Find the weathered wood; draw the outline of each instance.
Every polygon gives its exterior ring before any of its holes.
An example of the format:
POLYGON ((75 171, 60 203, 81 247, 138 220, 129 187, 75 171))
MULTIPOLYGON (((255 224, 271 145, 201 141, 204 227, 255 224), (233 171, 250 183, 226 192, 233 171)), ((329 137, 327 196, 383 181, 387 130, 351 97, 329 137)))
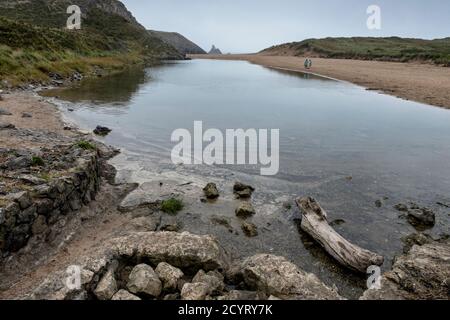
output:
POLYGON ((361 248, 349 242, 334 230, 329 224, 327 220, 327 215, 316 200, 310 197, 305 197, 295 201, 302 212, 302 219, 301 228, 312 237, 333 257, 341 264, 353 270, 366 273, 369 266, 379 266, 383 264, 384 260, 382 256, 367 250, 361 248))

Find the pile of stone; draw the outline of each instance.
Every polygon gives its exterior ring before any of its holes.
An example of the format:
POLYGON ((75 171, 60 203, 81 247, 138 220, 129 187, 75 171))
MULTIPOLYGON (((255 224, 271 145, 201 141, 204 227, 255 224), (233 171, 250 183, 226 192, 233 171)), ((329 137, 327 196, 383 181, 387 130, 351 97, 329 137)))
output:
POLYGON ((24 247, 32 236, 38 236, 45 240, 49 239, 51 232, 51 227, 70 212, 79 210, 83 204, 87 204, 94 199, 99 188, 100 182, 100 175, 99 156, 96 150, 87 150, 71 144, 58 146, 51 149, 42 149, 35 154, 30 150, 18 150, 4 149, 0 150, 0 173, 2 177, 0 187, 0 253, 3 257, 24 247))
MULTIPOLYGON (((250 200, 255 189, 252 186, 244 184, 240 182, 236 182, 233 187, 233 191, 236 197, 237 198, 243 200, 235 210, 236 216, 244 220, 248 219, 255 215, 256 212, 250 200)), ((247 221, 243 221, 241 226, 242 230, 246 236, 250 237, 254 237, 258 235, 257 227, 254 223, 247 221)))
POLYGON ((302 271, 284 258, 271 255, 257 255, 244 260, 231 263, 228 255, 213 236, 199 236, 188 233, 156 232, 142 232, 112 240, 104 245, 104 252, 94 257, 87 258, 78 265, 81 285, 78 289, 67 285, 68 272, 62 270, 48 278, 30 295, 23 298, 34 299, 132 300, 212 300, 302 299, 342 299, 338 293, 324 284, 315 276, 302 271))

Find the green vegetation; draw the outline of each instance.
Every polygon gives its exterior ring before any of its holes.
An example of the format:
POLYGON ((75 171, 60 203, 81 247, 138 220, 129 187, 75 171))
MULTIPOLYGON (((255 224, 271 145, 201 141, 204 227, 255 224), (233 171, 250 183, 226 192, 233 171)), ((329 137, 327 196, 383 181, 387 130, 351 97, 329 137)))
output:
POLYGON ((161 210, 166 213, 173 214, 174 214, 180 211, 184 208, 184 205, 182 201, 178 199, 174 198, 169 198, 171 199, 165 200, 163 201, 161 205, 161 210))
POLYGON ((44 166, 45 164, 44 160, 41 158, 37 156, 33 156, 31 160, 32 164, 32 166, 44 166))
POLYGON ((262 51, 262 53, 269 53, 285 55, 302 56, 306 55, 327 58, 334 58, 372 60, 391 61, 406 62, 415 60, 429 62, 450 67, 450 38, 432 40, 412 39, 408 39, 396 37, 382 38, 369 38, 357 37, 355 38, 338 38, 310 39, 299 42, 295 42, 272 47, 262 51))
POLYGON ((76 2, 82 7, 82 30, 65 30, 66 21, 69 15, 65 11, 72 2, 65 0, 34 0, 27 2, 13 2, 0 3, 0 78, 8 80, 14 86, 29 82, 44 83, 50 81, 49 74, 57 74, 63 77, 68 77, 76 72, 88 75, 99 68, 109 71, 119 71, 132 64, 141 64, 164 58, 178 59, 182 57, 176 49, 157 38, 152 36, 129 15, 123 6, 123 16, 115 13, 115 8, 120 7, 121 3, 114 0, 103 1, 81 0, 76 2))
POLYGON ((39 174, 39 178, 40 178, 46 181, 47 182, 49 182, 51 178, 51 175, 47 172, 43 172, 39 174))
POLYGON ((83 140, 76 143, 76 146, 84 150, 96 150, 96 146, 91 143, 83 140))

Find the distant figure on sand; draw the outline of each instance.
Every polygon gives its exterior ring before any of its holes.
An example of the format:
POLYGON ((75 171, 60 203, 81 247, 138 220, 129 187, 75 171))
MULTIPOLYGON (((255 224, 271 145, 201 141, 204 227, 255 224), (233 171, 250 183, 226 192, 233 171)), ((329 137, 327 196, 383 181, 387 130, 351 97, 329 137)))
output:
POLYGON ((308 58, 307 58, 304 63, 305 69, 311 69, 312 65, 312 60, 308 58))

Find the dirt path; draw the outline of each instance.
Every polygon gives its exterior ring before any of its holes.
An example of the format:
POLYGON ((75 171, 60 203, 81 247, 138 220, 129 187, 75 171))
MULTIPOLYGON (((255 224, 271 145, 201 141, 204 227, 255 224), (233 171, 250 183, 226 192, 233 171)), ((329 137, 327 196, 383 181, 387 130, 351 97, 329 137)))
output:
MULTIPOLYGON (((450 109, 450 68, 441 67, 427 64, 386 62, 353 60, 313 58, 313 66, 310 72, 333 78, 351 82, 371 90, 376 90, 405 99, 450 109)), ((283 68, 295 71, 304 71, 304 58, 300 57, 253 55, 192 55, 191 58, 200 59, 242 60, 269 67, 283 68)))

